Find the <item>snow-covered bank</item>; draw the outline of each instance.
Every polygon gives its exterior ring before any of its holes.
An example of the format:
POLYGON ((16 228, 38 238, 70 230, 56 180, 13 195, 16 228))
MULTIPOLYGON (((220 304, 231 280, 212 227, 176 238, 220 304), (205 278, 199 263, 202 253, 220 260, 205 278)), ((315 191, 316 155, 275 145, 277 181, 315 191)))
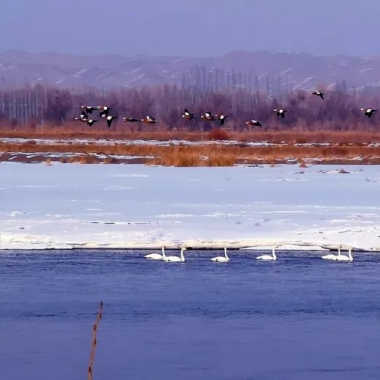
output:
POLYGON ((183 244, 192 247, 220 247, 224 245, 237 248, 280 244, 284 247, 297 246, 305 250, 305 246, 333 248, 340 244, 349 245, 362 250, 380 251, 380 166, 350 166, 345 168, 348 174, 339 173, 340 166, 317 166, 301 169, 293 165, 219 168, 190 168, 150 167, 139 165, 96 165, 34 164, 0 163, 0 221, 0 248, 6 249, 39 248, 154 248, 164 244, 173 248, 183 244))
MULTIPOLYGON (((240 145, 257 147, 264 146, 289 146, 287 145, 302 146, 337 146, 340 144, 331 142, 291 143, 284 141, 275 142, 265 141, 249 141, 227 140, 210 140, 206 139, 198 141, 180 140, 150 140, 128 139, 102 139, 94 138, 90 139, 82 138, 61 139, 51 138, 27 138, 5 137, 0 137, 0 143, 11 144, 30 144, 32 140, 37 145, 70 145, 74 144, 81 145, 91 145, 96 144, 97 146, 102 145, 104 146, 122 144, 123 145, 139 145, 160 146, 183 145, 191 146, 214 145, 240 145)), ((363 144, 369 147, 379 147, 380 143, 363 144)), ((354 143, 347 143, 348 146, 354 146, 354 143)))

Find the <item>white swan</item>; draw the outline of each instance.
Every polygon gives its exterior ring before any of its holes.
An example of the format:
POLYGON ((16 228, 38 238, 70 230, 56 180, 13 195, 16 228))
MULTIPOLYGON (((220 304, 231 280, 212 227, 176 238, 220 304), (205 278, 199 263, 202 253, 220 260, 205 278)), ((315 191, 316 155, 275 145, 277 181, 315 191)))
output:
POLYGON ((338 248, 338 255, 333 254, 329 254, 324 256, 322 256, 322 259, 334 261, 344 261, 344 259, 342 260, 339 258, 342 256, 341 253, 341 244, 338 248))
POLYGON ((336 258, 336 261, 345 262, 352 262, 353 260, 352 252, 352 248, 350 247, 348 251, 348 256, 339 254, 336 258))
POLYGON ((162 248, 162 254, 154 253, 145 255, 145 258, 152 260, 163 260, 165 256, 164 245, 162 248))
POLYGON ((185 261, 184 252, 186 249, 184 246, 181 250, 180 257, 176 256, 166 256, 164 253, 164 258, 162 259, 166 262, 183 262, 185 261))
POLYGON ((273 247, 272 250, 272 255, 263 255, 256 257, 257 260, 261 260, 270 261, 270 260, 272 261, 277 260, 277 257, 275 253, 275 247, 273 247))
POLYGON ((321 257, 321 259, 328 260, 336 260, 336 258, 337 256, 333 254, 327 254, 329 255, 325 255, 321 257))
POLYGON ((339 257, 341 253, 340 252, 340 247, 338 247, 338 255, 332 254, 328 254, 321 257, 322 259, 327 260, 331 260, 336 261, 337 259, 337 257, 339 257))
POLYGON ((212 258, 211 261, 218 262, 228 262, 230 260, 227 254, 227 249, 228 248, 224 247, 224 255, 226 256, 220 256, 212 258))

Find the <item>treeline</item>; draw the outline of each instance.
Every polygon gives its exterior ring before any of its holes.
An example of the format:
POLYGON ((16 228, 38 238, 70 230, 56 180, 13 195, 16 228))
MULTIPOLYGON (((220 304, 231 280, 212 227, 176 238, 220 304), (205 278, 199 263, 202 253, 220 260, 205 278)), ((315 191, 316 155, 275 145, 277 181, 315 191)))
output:
POLYGON ((279 94, 286 90, 286 87, 279 76, 274 78, 270 77, 267 74, 262 80, 252 71, 240 71, 220 69, 217 68, 211 69, 204 66, 195 65, 190 68, 189 72, 183 74, 181 80, 182 88, 188 88, 195 87, 203 90, 212 91, 218 91, 229 92, 234 90, 237 88, 242 88, 249 92, 258 91, 262 89, 266 90, 270 95, 279 94))
MULTIPOLYGON (((118 116, 117 123, 111 127, 121 132, 126 127, 121 118, 125 116, 140 119, 149 114, 158 120, 155 128, 172 129, 207 130, 219 125, 215 122, 211 123, 198 120, 186 121, 181 116, 185 107, 198 116, 206 111, 210 111, 215 114, 222 113, 230 115, 223 128, 239 131, 247 128, 245 122, 252 119, 259 120, 268 130, 284 130, 294 128, 302 130, 369 130, 380 127, 380 112, 369 120, 359 109, 368 107, 377 109, 379 106, 380 90, 372 88, 357 90, 347 89, 345 83, 339 83, 332 89, 319 88, 327 94, 325 100, 311 95, 309 91, 300 90, 284 92, 276 96, 271 95, 268 91, 243 88, 236 88, 225 90, 210 90, 206 88, 188 84, 182 87, 168 85, 135 89, 122 89, 104 90, 90 89, 79 91, 75 89, 59 89, 52 86, 40 85, 0 89, 0 123, 2 127, 23 128, 33 128, 43 125, 55 126, 73 124, 73 119, 80 114, 80 105, 106 105, 112 107, 112 114, 118 116), (285 119, 278 119, 272 109, 278 107, 287 109, 285 119)), ((98 123, 95 128, 103 128, 104 124, 98 123)), ((137 123, 139 129, 145 127, 137 123)))

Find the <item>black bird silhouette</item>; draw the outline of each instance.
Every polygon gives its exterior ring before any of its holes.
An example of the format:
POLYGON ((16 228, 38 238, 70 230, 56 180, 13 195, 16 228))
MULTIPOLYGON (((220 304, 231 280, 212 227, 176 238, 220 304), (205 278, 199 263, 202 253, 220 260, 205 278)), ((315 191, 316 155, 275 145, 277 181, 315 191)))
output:
POLYGON ((139 122, 140 120, 135 118, 129 117, 124 117, 123 120, 125 122, 139 122))
POLYGON ((320 97, 320 98, 324 100, 324 97, 326 95, 322 92, 318 90, 315 90, 310 94, 315 95, 320 97))
POLYGON ((188 109, 185 108, 184 110, 184 114, 183 112, 182 117, 188 120, 196 119, 196 118, 193 113, 190 113, 188 109))
POLYGON ((285 114, 287 111, 283 109, 279 109, 276 108, 272 110, 278 115, 276 116, 284 118, 285 116, 285 114))
POLYGON ((365 116, 368 116, 366 117, 371 118, 374 113, 378 111, 377 109, 365 108, 361 108, 361 111, 364 112, 365 116))
POLYGON ((230 116, 222 114, 218 114, 213 116, 219 121, 221 126, 223 126, 226 119, 227 118, 230 116))
POLYGON ((154 117, 150 116, 146 116, 145 118, 141 119, 141 121, 149 124, 153 124, 157 122, 156 121, 154 117))
POLYGON ((215 116, 212 115, 211 112, 208 111, 206 112, 202 115, 201 114, 201 119, 209 121, 211 121, 215 120, 215 116))
POLYGON ((251 120, 250 120, 245 123, 246 125, 255 126, 262 127, 262 124, 258 121, 253 119, 251 120))
POLYGON ((89 106, 83 106, 82 104, 81 109, 85 112, 90 115, 91 115, 93 111, 97 110, 97 107, 89 106))
POLYGON ((110 115, 109 115, 106 118, 107 123, 108 127, 109 128, 110 128, 113 121, 114 120, 118 117, 110 115))
POLYGON ((90 119, 86 121, 88 122, 86 123, 90 126, 91 126, 95 123, 99 121, 98 120, 90 119))
POLYGON ((97 109, 101 111, 99 115, 102 117, 106 117, 108 116, 110 111, 112 108, 113 107, 103 106, 98 106, 97 109))
POLYGON ((88 114, 84 111, 82 111, 80 115, 80 118, 83 119, 87 119, 88 118, 88 114))
POLYGON ((79 117, 75 117, 74 120, 77 121, 86 122, 88 121, 87 117, 82 117, 82 115, 79 117))

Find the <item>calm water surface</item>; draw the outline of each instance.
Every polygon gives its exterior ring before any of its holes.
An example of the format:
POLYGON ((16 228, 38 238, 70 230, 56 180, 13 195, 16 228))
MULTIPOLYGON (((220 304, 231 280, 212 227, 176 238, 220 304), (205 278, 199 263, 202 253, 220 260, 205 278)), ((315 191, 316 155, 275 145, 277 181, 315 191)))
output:
POLYGON ((86 378, 92 327, 100 300, 104 301, 104 314, 99 329, 93 379, 156 379, 206 380, 291 379, 345 379, 380 379, 380 257, 357 252, 354 263, 332 263, 319 259, 321 253, 301 253, 283 252, 276 263, 255 261, 253 252, 231 252, 231 260, 227 265, 209 262, 216 252, 188 251, 185 264, 146 261, 143 256, 147 252, 107 251, 57 251, 33 252, 20 251, 0 254, 0 380, 74 380, 86 378))

